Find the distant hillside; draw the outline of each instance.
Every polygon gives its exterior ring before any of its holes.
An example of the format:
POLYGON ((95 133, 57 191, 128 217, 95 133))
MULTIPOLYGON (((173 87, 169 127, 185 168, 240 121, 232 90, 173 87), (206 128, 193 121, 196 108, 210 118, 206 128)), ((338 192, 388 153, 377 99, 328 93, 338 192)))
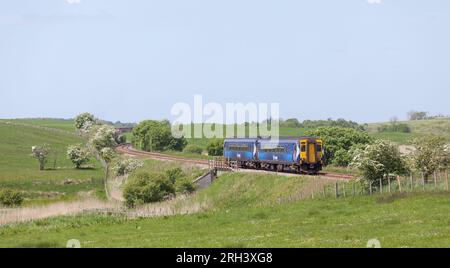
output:
POLYGON ((51 128, 63 130, 71 132, 75 132, 75 123, 73 119, 63 119, 43 118, 29 118, 25 119, 0 119, 0 123, 5 123, 9 122, 15 124, 21 124, 26 125, 39 126, 47 128, 51 128))
MULTIPOLYGON (((399 121, 399 123, 404 123, 411 127, 412 133, 425 134, 446 135, 450 135, 450 118, 438 118, 434 119, 425 120, 403 121, 399 121)), ((368 125, 367 131, 372 132, 377 132, 377 128, 381 125, 390 123, 373 123, 368 125)))
POLYGON ((408 125, 411 129, 411 133, 389 132, 385 132, 379 133, 378 129, 381 125, 385 125, 390 123, 372 123, 367 125, 367 130, 373 137, 385 139, 400 143, 405 143, 409 140, 413 138, 422 136, 427 135, 437 135, 450 137, 450 118, 438 118, 434 119, 423 120, 407 121, 400 121, 397 123, 403 123, 408 125))

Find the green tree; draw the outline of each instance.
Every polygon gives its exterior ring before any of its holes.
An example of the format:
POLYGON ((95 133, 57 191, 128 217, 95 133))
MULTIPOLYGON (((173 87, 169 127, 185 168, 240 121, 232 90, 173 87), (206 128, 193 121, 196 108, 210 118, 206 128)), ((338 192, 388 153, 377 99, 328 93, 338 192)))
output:
POLYGON ((408 171, 406 163, 399 150, 398 146, 390 142, 381 140, 377 140, 372 144, 366 145, 364 149, 356 149, 354 157, 351 166, 355 167, 360 170, 365 180, 370 183, 385 178, 388 176, 393 176, 406 174, 408 171))
POLYGON ((424 111, 413 111, 415 110, 408 112, 408 119, 411 120, 423 120, 428 118, 428 112, 424 111))
POLYGON ((426 183, 430 175, 439 170, 446 169, 448 168, 450 160, 450 153, 449 146, 444 138, 436 136, 426 136, 428 137, 417 138, 412 141, 412 145, 416 148, 410 156, 410 161, 414 169, 422 173, 426 183))
POLYGON ((143 162, 140 160, 128 157, 121 157, 117 162, 114 168, 116 172, 116 175, 121 176, 128 174, 130 174, 136 170, 137 169, 143 166, 143 162))
POLYGON ((154 173, 142 172, 136 174, 129 179, 125 185, 123 193, 124 199, 125 197, 125 202, 128 207, 134 207, 137 205, 148 203, 161 201, 165 198, 171 195, 175 195, 175 190, 174 183, 168 178, 164 174, 158 173, 154 173))
POLYGON ((117 132, 115 128, 111 126, 107 125, 102 125, 93 129, 89 142, 90 146, 98 152, 99 152, 104 148, 114 148, 117 144, 117 132))
POLYGON ((194 192, 196 189, 196 187, 194 183, 188 178, 184 178, 186 177, 176 180, 175 187, 177 193, 185 194, 189 194, 194 192))
POLYGON ((161 121, 149 120, 143 121, 133 128, 133 136, 134 146, 142 150, 147 151, 160 151, 169 150, 182 151, 187 144, 187 140, 183 137, 179 138, 172 137, 170 122, 166 120, 161 121))
POLYGON ((211 139, 207 145, 206 149, 208 153, 208 155, 213 156, 222 156, 223 154, 223 147, 224 141, 221 139, 211 139))
POLYGON ((89 132, 90 128, 94 125, 95 125, 96 121, 95 116, 89 113, 81 113, 83 114, 79 114, 75 119, 75 125, 76 129, 82 132, 89 132))
POLYGON ((104 185, 106 194, 109 199, 108 184, 108 179, 110 168, 111 163, 115 157, 115 152, 113 148, 117 145, 117 132, 115 128, 111 126, 107 125, 98 125, 91 128, 90 134, 90 138, 88 144, 94 154, 102 163, 105 169, 104 185))
POLYGON ((301 124, 297 118, 289 118, 291 119, 287 119, 281 122, 280 121, 280 125, 281 127, 285 127, 296 128, 301 127, 301 124))
POLYGON ((322 138, 324 142, 325 150, 325 155, 326 163, 331 164, 347 164, 351 156, 347 155, 353 146, 370 144, 372 140, 367 132, 361 131, 356 130, 351 128, 333 127, 321 127, 315 130, 307 131, 305 134, 309 136, 316 136, 322 138), (335 159, 337 155, 340 159, 335 159))
POLYGON ((45 165, 48 159, 51 149, 49 145, 45 143, 46 144, 44 144, 40 146, 36 145, 37 146, 32 146, 32 156, 38 160, 39 162, 39 166, 40 170, 44 170, 45 169, 45 165))
POLYGON ((410 133, 411 131, 411 129, 408 124, 404 123, 399 123, 397 119, 397 118, 394 117, 390 122, 389 124, 384 124, 378 127, 378 132, 393 132, 410 133))
POLYGON ((82 145, 80 144, 75 144, 77 145, 72 145, 68 146, 67 151, 67 158, 70 159, 77 169, 78 169, 84 164, 89 162, 90 158, 90 153, 88 149, 82 145))
POLYGON ((183 152, 195 154, 202 154, 203 150, 202 148, 197 145, 193 144, 189 144, 184 148, 183 152))
POLYGON ((184 172, 183 171, 180 167, 174 167, 176 168, 167 169, 165 173, 168 178, 174 183, 175 183, 175 181, 185 176, 184 172))

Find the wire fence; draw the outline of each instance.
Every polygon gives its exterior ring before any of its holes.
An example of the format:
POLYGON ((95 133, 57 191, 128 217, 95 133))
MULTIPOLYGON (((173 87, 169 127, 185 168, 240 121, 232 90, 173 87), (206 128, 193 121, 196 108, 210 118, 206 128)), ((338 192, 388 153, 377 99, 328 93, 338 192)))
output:
POLYGON ((315 190, 311 194, 311 198, 330 198, 328 197, 342 198, 355 196, 372 195, 380 195, 398 193, 400 193, 434 191, 449 191, 449 178, 448 171, 443 172, 437 172, 428 177, 421 174, 411 174, 408 176, 397 176, 395 177, 389 176, 370 182, 366 182, 362 180, 341 181, 337 181, 333 184, 326 184, 321 187, 315 187, 315 190))

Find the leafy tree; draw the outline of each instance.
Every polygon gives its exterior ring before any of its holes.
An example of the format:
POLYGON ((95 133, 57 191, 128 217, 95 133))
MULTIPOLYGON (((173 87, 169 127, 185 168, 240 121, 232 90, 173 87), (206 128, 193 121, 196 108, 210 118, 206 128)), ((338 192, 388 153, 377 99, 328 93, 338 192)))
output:
POLYGON ((149 120, 143 121, 133 128, 133 140, 136 147, 141 149, 145 151, 160 151, 169 150, 182 151, 187 144, 187 140, 183 137, 179 138, 172 137, 170 122, 166 120, 161 121, 149 120))
POLYGON ((164 150, 179 151, 183 151, 185 147, 186 147, 188 143, 185 137, 177 138, 172 137, 174 136, 170 136, 168 144, 164 149, 164 150))
POLYGON ((39 161, 39 166, 40 170, 44 170, 45 169, 45 165, 48 159, 51 149, 49 145, 45 143, 44 145, 38 146, 37 145, 32 147, 32 156, 35 158, 39 161))
POLYGON ((297 118, 291 118, 280 122, 280 127, 284 127, 297 128, 301 127, 302 125, 297 118))
POLYGON ((99 152, 104 148, 112 148, 116 146, 117 144, 117 133, 114 127, 107 125, 101 125, 92 131, 91 137, 89 142, 92 147, 98 152, 99 152))
POLYGON ((77 145, 72 145, 68 147, 67 152, 67 156, 72 162, 76 167, 78 169, 84 164, 90 161, 90 153, 88 149, 80 144, 75 144, 77 145))
POLYGON ((134 207, 137 205, 148 203, 161 201, 165 198, 171 195, 175 194, 175 190, 174 183, 168 178, 164 174, 158 173, 154 173, 142 172, 136 174, 129 179, 125 185, 123 193, 124 199, 125 197, 125 202, 128 207, 134 207))
POLYGON ((211 139, 207 145, 206 150, 208 151, 208 155, 213 156, 222 156, 223 154, 223 147, 224 141, 221 139, 211 139))
POLYGON ((177 180, 176 179, 175 188, 177 193, 185 194, 189 194, 194 192, 196 189, 196 187, 192 180, 191 180, 188 178, 181 178, 177 180))
POLYGON ((393 118, 389 124, 384 124, 378 127, 378 132, 393 132, 410 133, 411 131, 411 129, 408 124, 404 123, 399 123, 397 119, 398 118, 393 118))
POLYGON ((203 150, 202 148, 194 144, 189 144, 184 148, 183 152, 197 154, 202 154, 203 150))
POLYGON ((352 147, 358 145, 365 145, 373 142, 368 133, 349 128, 335 127, 320 127, 320 128, 306 132, 306 135, 313 136, 317 136, 322 138, 324 142, 325 150, 325 159, 328 164, 347 164, 351 156, 348 154, 352 147), (335 158, 339 156, 339 159, 335 158))
POLYGON ((410 160, 412 164, 412 167, 422 173, 426 182, 427 182, 430 175, 437 171, 441 169, 447 169, 449 165, 450 159, 450 151, 449 146, 444 138, 435 136, 429 136, 427 137, 417 138, 412 141, 412 143, 415 149, 410 157, 410 160))
POLYGON ((347 150, 343 149, 339 149, 339 150, 335 152, 333 162, 333 164, 337 166, 344 167, 348 166, 352 160, 352 155, 347 150))
POLYGON ((96 121, 95 116, 89 113, 82 113, 75 118, 75 123, 76 129, 82 132, 89 132, 90 128, 94 125, 95 125, 96 121))
POLYGON ((104 184, 105 192, 108 198, 109 198, 109 194, 107 184, 108 184, 108 180, 110 168, 111 161, 112 162, 116 155, 114 150, 112 148, 108 147, 103 147, 98 153, 97 151, 98 156, 103 163, 105 170, 104 184))
POLYGON ((390 142, 381 140, 377 140, 372 144, 368 145, 363 149, 356 149, 354 157, 351 166, 355 167, 360 170, 365 180, 370 183, 387 177, 388 176, 393 176, 406 174, 408 170, 406 164, 405 160, 402 156, 397 146, 390 142))
POLYGON ((174 184, 176 180, 181 178, 185 176, 185 175, 181 168, 180 167, 176 167, 171 169, 166 170, 165 175, 171 180, 174 184))
POLYGON ((121 135, 117 137, 117 143, 120 144, 125 144, 127 140, 125 135, 121 135))
POLYGON ((422 111, 412 111, 408 112, 408 119, 411 120, 423 120, 428 118, 428 112, 422 111))
POLYGON ((116 175, 121 176, 132 173, 134 171, 139 168, 143 166, 143 162, 140 160, 134 158, 126 157, 122 157, 117 162, 115 167, 116 175))
POLYGON ((364 126, 352 121, 348 121, 344 119, 340 119, 334 120, 330 118, 326 120, 306 120, 302 122, 301 127, 308 128, 330 127, 334 127, 349 128, 362 131, 364 130, 364 126))

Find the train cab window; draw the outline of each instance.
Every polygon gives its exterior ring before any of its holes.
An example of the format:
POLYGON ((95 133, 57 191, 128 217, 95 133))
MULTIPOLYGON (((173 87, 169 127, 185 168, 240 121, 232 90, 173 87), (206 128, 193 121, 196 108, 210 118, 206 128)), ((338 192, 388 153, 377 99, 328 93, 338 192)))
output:
POLYGON ((322 145, 321 144, 317 144, 317 150, 318 152, 322 151, 322 145))
POLYGON ((302 142, 301 146, 300 150, 302 151, 300 152, 306 152, 306 144, 303 144, 302 142))

